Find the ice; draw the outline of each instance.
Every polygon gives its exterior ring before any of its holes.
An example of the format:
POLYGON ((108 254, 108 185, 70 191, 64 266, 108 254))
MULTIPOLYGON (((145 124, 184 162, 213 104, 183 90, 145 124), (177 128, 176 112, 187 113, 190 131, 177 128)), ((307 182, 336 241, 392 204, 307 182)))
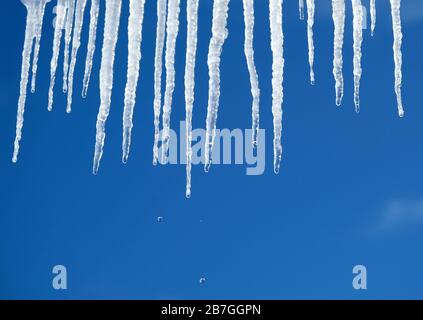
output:
POLYGON ((173 94, 175 86, 175 55, 176 41, 179 30, 179 22, 180 0, 168 0, 168 14, 166 26, 166 50, 165 57, 166 79, 166 86, 164 98, 162 121, 163 128, 162 135, 162 163, 166 163, 170 136, 170 119, 172 104, 173 94))
POLYGON ((194 99, 195 77, 196 54, 197 48, 198 17, 199 0, 188 0, 187 5, 187 45, 186 54, 185 77, 185 100, 186 122, 186 162, 187 160, 186 169, 186 196, 188 199, 191 195, 191 177, 192 155, 192 118, 194 99))
POLYGON ((304 20, 304 0, 299 0, 299 14, 300 20, 304 20))
POLYGON ((244 50, 247 62, 250 78, 251 87, 251 91, 253 99, 252 108, 252 143, 254 147, 257 146, 257 138, 259 127, 259 115, 260 93, 258 77, 255 65, 254 58, 253 38, 254 34, 254 0, 243 0, 244 14, 245 31, 245 35, 244 50))
POLYGON ((80 41, 84 17, 85 8, 86 6, 87 0, 78 0, 76 5, 75 14, 75 21, 74 32, 72 42, 71 64, 70 65, 68 80, 68 87, 67 106, 67 110, 66 108, 67 114, 71 112, 72 99, 73 91, 73 82, 74 72, 76 64, 78 51, 81 44, 81 39, 80 41))
POLYGON ((84 99, 87 95, 90 79, 93 63, 93 58, 95 50, 95 47, 97 28, 99 12, 99 0, 91 0, 90 18, 89 35, 88 43, 86 60, 85 65, 85 69, 83 83, 83 87, 82 96, 84 99))
POLYGON ((39 18, 36 29, 35 44, 33 59, 32 68, 31 90, 32 94, 33 93, 35 92, 36 84, 36 77, 38 65, 38 61, 39 55, 40 45, 42 34, 43 23, 43 19, 45 11, 45 7, 48 2, 50 2, 50 0, 45 0, 43 1, 39 1, 38 10, 39 10, 38 15, 39 18))
POLYGON ((123 140, 122 149, 123 153, 122 158, 123 163, 127 162, 130 150, 131 140, 131 134, 133 126, 133 116, 136 99, 136 92, 139 75, 141 56, 142 30, 145 0, 130 0, 130 14, 128 24, 128 55, 127 78, 125 93, 123 121, 123 140))
POLYGON ((345 0, 332 0, 332 14, 334 25, 334 49, 333 70, 333 74, 336 82, 335 86, 336 94, 336 105, 339 106, 341 105, 343 96, 344 88, 344 84, 342 68, 343 68, 343 55, 342 51, 343 47, 343 43, 345 24, 345 0))
POLYGON ((374 31, 376 26, 376 0, 370 0, 370 6, 371 24, 371 33, 372 37, 374 35, 374 31))
POLYGON ((208 103, 206 125, 205 158, 205 171, 208 172, 212 162, 212 153, 216 131, 216 122, 218 113, 220 92, 220 69, 221 55, 224 43, 228 35, 227 24, 228 10, 229 0, 215 0, 213 6, 212 38, 210 40, 208 56, 209 80, 209 86, 208 103))
MULTIPOLYGON (((42 22, 44 14, 45 6, 50 0, 20 0, 25 6, 27 10, 25 36, 24 45, 22 55, 21 79, 20 84, 20 91, 18 103, 16 129, 16 135, 14 145, 14 149, 12 161, 15 163, 17 162, 22 134, 25 107, 29 77, 30 65, 30 58, 32 53, 34 42, 35 40, 35 50, 39 50, 39 43, 41 35, 42 22)), ((37 63, 34 55, 34 65, 37 63)), ((36 67, 35 70, 33 78, 35 79, 36 67)))
POLYGON ((69 58, 70 44, 72 36, 73 26, 75 11, 75 4, 76 0, 67 0, 68 2, 68 8, 66 17, 65 32, 65 45, 64 54, 63 77, 63 92, 66 93, 68 88, 67 82, 68 80, 69 58))
POLYGON ((100 72, 100 98, 101 102, 97 118, 96 129, 96 136, 95 151, 93 163, 93 173, 97 175, 100 162, 103 152, 105 137, 105 126, 110 110, 112 90, 113 88, 113 70, 114 64, 116 43, 117 43, 120 18, 121 12, 122 0, 106 0, 106 7, 104 31, 103 39, 102 56, 100 72))
POLYGON ((391 7, 392 23, 394 39, 393 49, 394 53, 395 71, 395 90, 397 98, 398 112, 399 116, 402 117, 404 116, 404 111, 402 101, 402 95, 401 91, 402 85, 402 54, 401 50, 402 42, 402 31, 400 10, 401 4, 401 0, 390 0, 391 7))
POLYGON ((155 129, 154 134, 153 157, 153 165, 156 165, 158 160, 158 150, 159 132, 160 118, 162 98, 161 96, 162 74, 162 68, 163 52, 165 36, 166 25, 167 7, 167 0, 157 0, 157 21, 156 36, 155 59, 154 84, 154 127, 155 129))
POLYGON ((355 109, 357 113, 360 111, 360 97, 359 93, 360 87, 360 83, 362 72, 361 63, 363 34, 362 36, 363 22, 363 16, 361 0, 352 0, 353 14, 353 23, 354 55, 353 61, 354 71, 354 99, 355 109))
POLYGON ((54 88, 59 55, 60 51, 60 47, 62 35, 62 31, 64 27, 65 20, 67 8, 67 0, 58 0, 56 8, 56 17, 54 29, 53 51, 52 56, 50 70, 50 83, 48 97, 48 110, 51 111, 53 107, 53 102, 54 88))
POLYGON ((314 50, 313 29, 314 22, 315 6, 315 1, 313 0, 307 0, 307 12, 308 16, 307 21, 307 27, 308 47, 308 51, 310 70, 310 81, 313 86, 315 84, 314 63, 314 50))
POLYGON ((274 148, 274 172, 278 175, 280 168, 280 164, 282 156, 282 143, 281 139, 282 133, 282 117, 283 109, 282 111, 283 98, 284 54, 284 38, 282 25, 283 19, 282 10, 283 0, 270 0, 269 2, 271 39, 271 47, 273 56, 272 73, 272 107, 274 131, 274 138, 273 142, 274 148))

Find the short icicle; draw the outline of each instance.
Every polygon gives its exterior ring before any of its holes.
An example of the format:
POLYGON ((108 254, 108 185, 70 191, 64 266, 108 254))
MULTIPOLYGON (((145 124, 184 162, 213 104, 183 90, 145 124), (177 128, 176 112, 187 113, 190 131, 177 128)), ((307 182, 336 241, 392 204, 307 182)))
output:
POLYGON ((352 0, 353 16, 353 36, 354 46, 353 44, 354 52, 353 62, 354 84, 354 97, 355 111, 358 113, 360 110, 360 97, 359 93, 360 89, 360 82, 362 74, 361 60, 362 56, 362 46, 363 36, 362 32, 363 26, 363 16, 361 0, 352 0))
POLYGON ((46 4, 52 0, 45 0, 43 1, 39 1, 38 9, 39 11, 38 15, 39 19, 39 23, 37 24, 36 33, 35 45, 33 58, 32 69, 31 88, 31 92, 34 93, 36 89, 36 78, 38 66, 39 53, 40 49, 40 45, 42 34, 43 23, 43 19, 45 11, 46 4))
POLYGON ((118 37, 118 33, 121 13, 122 0, 106 0, 106 6, 105 19, 103 40, 102 55, 100 71, 100 98, 101 102, 97 118, 96 129, 96 136, 95 151, 93 163, 93 174, 97 174, 102 156, 105 139, 105 126, 110 110, 113 82, 113 71, 115 56, 115 50, 118 37))
POLYGON ((81 34, 83 23, 86 4, 88 0, 78 0, 75 11, 75 21, 74 32, 72 42, 71 63, 70 63, 68 79, 68 86, 67 107, 66 112, 69 113, 71 112, 72 99, 73 91, 73 84, 74 72, 77 60, 77 56, 81 43, 81 34))
POLYGON ((54 30, 54 34, 52 56, 50 66, 50 83, 48 95, 48 110, 51 111, 53 107, 54 86, 55 86, 56 73, 58 64, 58 59, 60 51, 60 47, 62 35, 62 31, 64 27, 65 20, 66 14, 67 9, 66 0, 58 0, 56 8, 56 16, 54 30))
POLYGON ((304 20, 304 14, 305 0, 299 0, 299 16, 300 20, 304 20))
POLYGON ((344 91, 343 66, 343 45, 345 25, 345 0, 332 0, 332 14, 334 25, 334 49, 333 70, 333 74, 336 82, 335 86, 336 94, 336 105, 339 106, 341 105, 344 91))
POLYGON ((310 82, 313 86, 315 84, 314 63, 314 50, 313 29, 314 24, 315 6, 315 1, 313 0, 307 0, 307 11, 308 15, 307 22, 307 26, 308 48, 308 54, 310 70, 310 82))
POLYGON ((98 21, 99 11, 99 0, 91 0, 90 17, 89 35, 88 42, 87 51, 84 74, 82 96, 84 99, 87 95, 91 74, 93 64, 93 60, 95 49, 96 38, 98 21))
POLYGON ((392 23, 394 39, 393 47, 395 67, 395 89, 397 100, 398 113, 400 117, 404 117, 404 110, 402 102, 402 53, 401 49, 402 45, 402 30, 400 9, 401 7, 401 0, 390 0, 391 7, 392 23))
POLYGON ((370 0, 370 6, 371 24, 371 36, 375 35, 374 34, 375 29, 376 25, 376 0, 370 0))
POLYGON ((73 26, 75 11, 76 5, 75 7, 76 0, 67 0, 68 2, 68 7, 66 19, 65 30, 65 46, 64 53, 63 76, 63 92, 66 93, 68 89, 68 79, 69 61, 69 57, 71 38, 72 38, 73 26))

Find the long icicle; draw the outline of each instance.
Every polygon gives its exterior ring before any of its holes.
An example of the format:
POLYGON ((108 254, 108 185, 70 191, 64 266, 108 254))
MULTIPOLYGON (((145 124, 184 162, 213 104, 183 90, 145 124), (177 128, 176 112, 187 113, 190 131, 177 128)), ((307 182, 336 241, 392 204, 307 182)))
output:
POLYGON ((299 0, 299 14, 300 20, 304 20, 304 7, 305 3, 304 0, 299 0))
POLYGON ((167 6, 167 0, 157 0, 157 23, 156 36, 155 59, 154 84, 154 134, 153 157, 153 165, 157 165, 158 159, 158 150, 159 132, 160 118, 162 98, 161 90, 162 80, 162 66, 163 54, 165 35, 166 26, 167 6))
POLYGON ((401 0, 390 0, 391 8, 392 21, 394 40, 393 49, 394 53, 395 71, 395 90, 397 98, 398 112, 399 116, 402 117, 404 116, 404 111, 402 101, 402 54, 401 50, 402 44, 402 31, 400 10, 401 4, 401 0))
POLYGON ((273 142, 274 146, 274 172, 278 175, 280 168, 280 164, 282 156, 282 143, 281 139, 282 135, 282 117, 283 111, 282 107, 283 101, 283 79, 284 61, 283 52, 284 40, 282 24, 283 18, 282 10, 283 4, 283 0, 269 0, 271 40, 271 47, 273 55, 272 74, 272 87, 273 91, 272 96, 272 107, 274 131, 274 138, 273 142))
POLYGON ((191 195, 191 177, 192 155, 192 118, 194 99, 195 77, 195 69, 196 59, 197 43, 198 21, 198 14, 199 0, 188 0, 187 5, 187 45, 186 54, 185 77, 185 96, 186 126, 186 196, 188 199, 191 195))
POLYGON ((335 86, 336 94, 336 105, 339 106, 341 105, 343 96, 344 88, 344 84, 342 68, 343 68, 343 43, 345 24, 345 0, 332 0, 332 14, 334 25, 334 49, 333 70, 333 74, 336 82, 335 86))
POLYGON ((166 163, 170 136, 170 119, 172 104, 173 94, 175 86, 175 55, 176 41, 179 29, 180 0, 169 0, 168 5, 168 12, 166 32, 166 51, 165 56, 166 78, 166 86, 164 98, 162 121, 163 125, 162 150, 162 164, 166 163))
POLYGON ((20 93, 18 103, 16 129, 16 135, 14 143, 14 150, 12 160, 12 162, 17 163, 20 145, 20 141, 22 137, 22 131, 24 119, 24 115, 27 92, 27 88, 29 79, 30 65, 30 59, 33 48, 34 40, 36 41, 37 36, 39 32, 38 28, 43 18, 43 13, 40 9, 39 5, 44 9, 45 5, 48 1, 43 0, 39 1, 24 0, 20 1, 25 5, 27 11, 25 35, 24 45, 22 53, 22 66, 21 70, 20 93))
POLYGON ((353 16, 353 22, 354 56, 353 60, 354 72, 354 97, 355 111, 358 113, 360 110, 360 84, 362 73, 361 63, 363 34, 362 35, 363 25, 363 16, 361 0, 352 0, 353 16))
POLYGON ((133 126, 133 116, 136 99, 136 92, 139 75, 141 57, 142 29, 143 24, 145 0, 130 0, 130 14, 128 24, 128 55, 127 78, 125 93, 123 121, 123 138, 122 151, 123 151, 122 160, 123 164, 127 162, 129 154, 131 142, 131 134, 133 126))
POLYGON ((307 21, 307 25, 308 47, 308 54, 310 70, 310 82, 313 86, 315 84, 314 63, 314 50, 313 29, 314 24, 315 6, 315 1, 313 0, 307 0, 307 10, 308 16, 307 21))
POLYGON ((45 1, 40 1, 38 6, 39 14, 39 22, 37 26, 36 32, 35 45, 33 58, 32 69, 31 88, 31 92, 34 93, 36 89, 36 78, 38 66, 39 53, 40 49, 40 45, 42 34, 43 23, 43 19, 45 11, 45 7, 47 3, 51 1, 52 0, 43 0, 45 1))
POLYGON ((371 36, 375 35, 374 34, 375 29, 376 25, 376 0, 370 0, 370 6, 371 24, 371 36))
POLYGON ((69 70, 68 81, 68 88, 67 105, 66 112, 69 113, 71 112, 72 99, 73 91, 73 84, 74 72, 76 64, 78 51, 80 47, 81 43, 81 34, 83 23, 86 4, 88 0, 78 0, 75 11, 75 21, 74 32, 72 42, 72 46, 71 61, 69 70))
POLYGON ((90 17, 89 35, 86 58, 84 75, 82 96, 84 99, 87 95, 91 74, 93 63, 93 58, 95 50, 95 46, 97 30, 99 11, 100 6, 99 4, 99 0, 91 0, 90 17))
POLYGON ((68 0, 69 3, 68 8, 66 19, 65 32, 65 46, 64 53, 63 76, 63 92, 66 93, 68 89, 68 80, 69 60, 70 44, 72 36, 73 26, 75 11, 75 4, 76 0, 68 0))
POLYGON ((213 10, 212 37, 209 46, 208 58, 209 78, 209 86, 208 103, 206 125, 205 158, 205 163, 204 170, 208 172, 212 163, 212 154, 215 136, 216 134, 216 124, 219 106, 220 90, 220 69, 221 55, 224 43, 228 35, 227 24, 229 0, 214 0, 213 10))
POLYGON ((62 35, 62 31, 64 27, 65 20, 67 8, 67 0, 58 0, 56 8, 56 17, 54 29, 53 51, 50 65, 50 83, 48 97, 48 110, 51 111, 53 107, 53 102, 54 88, 56 76, 56 72, 58 64, 58 59, 60 51, 60 47, 62 35))
POLYGON ((257 145, 257 139, 259 127, 259 115, 260 93, 258 77, 255 65, 254 58, 253 38, 254 32, 254 0, 243 0, 245 30, 244 52, 246 57, 250 78, 251 87, 251 91, 253 99, 252 106, 252 143, 255 148, 257 145))
POLYGON ((113 81, 113 72, 116 44, 118 36, 119 25, 121 12, 122 0, 107 0, 106 5, 105 21, 104 30, 101 65, 100 72, 100 96, 101 102, 97 118, 96 129, 96 136, 95 151, 93 163, 93 173, 97 175, 100 162, 102 156, 105 139, 105 126, 110 110, 113 81))

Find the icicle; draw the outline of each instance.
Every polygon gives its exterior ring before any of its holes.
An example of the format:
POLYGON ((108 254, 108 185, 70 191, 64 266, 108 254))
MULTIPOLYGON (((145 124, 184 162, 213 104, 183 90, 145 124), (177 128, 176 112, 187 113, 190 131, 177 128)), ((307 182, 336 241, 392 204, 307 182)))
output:
POLYGON ((53 106, 53 98, 56 73, 58 63, 58 59, 62 35, 62 31, 64 27, 65 20, 67 8, 66 3, 68 2, 65 0, 58 0, 56 8, 56 17, 54 30, 53 51, 51 62, 50 75, 50 84, 48 98, 48 110, 51 111, 53 106))
POLYGON ((141 56, 142 29, 144 14, 144 8, 145 0, 130 0, 130 13, 128 25, 128 56, 127 81, 125 91, 125 95, 123 119, 123 154, 122 159, 123 163, 127 162, 129 154, 131 142, 131 133, 133 125, 132 119, 135 105, 136 91, 139 75, 141 56))
POLYGON ((26 24, 24 45, 22 55, 21 81, 20 82, 20 93, 18 103, 16 131, 16 135, 14 145, 14 149, 12 161, 15 163, 17 162, 22 134, 22 132, 26 99, 28 82, 29 80, 30 62, 31 52, 32 54, 34 40, 38 42, 41 32, 40 27, 43 18, 45 5, 50 0, 20 0, 25 6, 27 10, 26 24))
POLYGON ((360 83, 362 72, 361 64, 362 50, 361 50, 363 38, 362 34, 363 24, 363 16, 361 0, 352 0, 353 14, 353 27, 354 49, 354 56, 353 60, 354 70, 354 99, 355 109, 357 113, 360 111, 360 98, 359 93, 360 87, 360 83))
POLYGON ((370 0, 370 6, 371 24, 371 36, 375 35, 374 34, 374 32, 376 25, 376 0, 370 0))
POLYGON ((254 61, 253 37, 254 27, 254 0, 243 0, 244 12, 245 33, 245 37, 244 50, 250 75, 251 91, 253 99, 252 108, 252 143, 255 148, 257 145, 257 138, 259 127, 259 112, 260 92, 257 72, 254 61))
POLYGON ((284 51, 283 53, 284 38, 282 25, 283 17, 282 12, 283 0, 270 0, 269 4, 270 14, 271 46, 273 55, 272 74, 272 87, 273 91, 272 96, 273 100, 272 103, 272 107, 274 131, 274 138, 273 142, 274 146, 274 171, 277 175, 279 172, 282 153, 282 144, 281 140, 282 132, 282 119, 283 89, 284 51))
POLYGON ((73 91, 73 79, 76 62, 77 58, 77 54, 81 43, 80 39, 81 37, 81 32, 83 24, 85 8, 86 6, 87 0, 78 0, 75 11, 75 21, 74 32, 72 42, 72 48, 71 61, 68 78, 68 86, 67 107, 66 112, 69 113, 71 112, 72 99, 73 91))
POLYGON ((157 25, 156 36, 155 59, 154 86, 155 90, 154 103, 154 124, 155 130, 154 135, 153 158, 153 165, 157 165, 158 157, 159 126, 160 122, 161 104, 162 99, 161 96, 162 67, 163 51, 164 45, 166 24, 167 8, 167 0, 157 0, 157 25))
POLYGON ((209 46, 208 60, 209 76, 209 86, 208 103, 206 125, 205 159, 205 171, 208 172, 212 162, 212 153, 216 131, 216 123, 219 105, 220 89, 220 64, 223 45, 228 35, 227 24, 228 10, 229 0, 214 0, 213 10, 212 37, 209 46))
POLYGON ((395 91, 397 96, 398 112, 400 117, 404 117, 404 112, 402 102, 402 95, 401 91, 402 83, 402 51, 401 53, 402 39, 403 35, 402 34, 401 18, 400 14, 401 0, 390 0, 391 8, 392 19, 394 39, 393 49, 394 53, 395 69, 395 91))
POLYGON ((66 93, 68 88, 68 84, 67 83, 68 79, 69 59, 70 44, 72 35, 74 17, 75 13, 75 4, 76 0, 68 0, 68 9, 66 18, 65 33, 65 45, 64 54, 63 77, 63 92, 66 93))
POLYGON ((195 74, 196 55, 197 47, 198 16, 199 0, 188 0, 187 5, 187 45, 186 54, 185 77, 185 99, 186 121, 186 162, 187 160, 186 169, 186 196, 188 199, 191 195, 191 176, 192 154, 192 116, 194 100, 195 74))
POLYGON ((308 16, 307 23, 308 45, 309 50, 308 51, 310 70, 310 81, 313 86, 315 84, 314 65, 314 49, 313 30, 314 20, 315 8, 315 4, 314 0, 307 0, 307 8, 308 16))
POLYGON ((304 0, 299 0, 299 14, 300 20, 304 20, 304 0))
POLYGON ((334 25, 334 52, 333 69, 333 73, 336 83, 335 87, 336 91, 336 105, 340 106, 342 102, 344 87, 344 83, 342 70, 343 64, 343 55, 342 51, 345 25, 345 0, 332 0, 332 8, 333 12, 332 14, 334 25))
POLYGON ((108 0, 106 3, 106 7, 104 31, 103 39, 102 58, 100 72, 100 96, 101 102, 97 118, 96 129, 97 129, 96 136, 95 152, 93 164, 93 173, 97 175, 100 162, 102 156, 105 138, 105 126, 110 110, 112 89, 113 87, 113 70, 115 55, 115 50, 118 34, 121 11, 122 0, 108 0))
POLYGON ((95 46, 97 29, 99 10, 99 0, 91 0, 90 18, 89 35, 88 43, 86 60, 85 65, 85 69, 83 83, 83 87, 82 96, 84 99, 87 95, 90 79, 93 62, 93 58, 95 50, 95 46))
POLYGON ((37 26, 36 32, 35 45, 33 58, 32 69, 31 90, 32 94, 33 93, 35 92, 36 84, 36 77, 38 65, 39 52, 40 48, 40 43, 42 34, 43 20, 45 9, 46 4, 52 0, 46 0, 44 1, 39 1, 38 9, 39 11, 38 18, 39 16, 39 22, 37 26))
POLYGON ((169 0, 168 5, 168 12, 166 32, 167 37, 166 42, 165 64, 166 70, 166 86, 164 98, 162 121, 163 125, 163 133, 162 141, 163 145, 162 150, 162 163, 166 163, 167 155, 169 146, 170 118, 173 94, 175 86, 175 65, 174 67, 176 41, 179 29, 179 22, 180 0, 169 0))

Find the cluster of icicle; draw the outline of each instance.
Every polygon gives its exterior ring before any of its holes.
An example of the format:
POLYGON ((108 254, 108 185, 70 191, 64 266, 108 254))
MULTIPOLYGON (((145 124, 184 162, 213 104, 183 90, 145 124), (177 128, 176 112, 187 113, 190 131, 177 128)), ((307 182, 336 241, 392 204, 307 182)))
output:
MULTIPOLYGON (((159 158, 160 120, 162 115, 162 146, 161 162, 166 163, 168 154, 173 91, 175 87, 175 52, 179 28, 180 0, 157 0, 157 19, 154 80, 154 129, 153 164, 157 164, 159 158), (161 82, 163 70, 163 55, 164 53, 166 79, 164 97, 162 102, 161 82)), ((100 75, 100 104, 96 126, 96 136, 93 169, 95 175, 98 171, 105 141, 106 122, 110 111, 113 82, 113 70, 121 16, 122 0, 91 0, 89 29, 82 97, 86 97, 89 85, 95 48, 100 2, 106 5, 100 75)), ((48 111, 53 109, 53 96, 63 31, 64 37, 63 92, 67 94, 67 112, 71 113, 73 90, 74 74, 81 37, 87 0, 57 0, 54 36, 50 69, 50 85, 48 95, 48 111)), ((209 171, 212 161, 220 94, 220 64, 224 42, 228 36, 227 23, 230 0, 213 0, 212 36, 210 40, 208 57, 209 81, 205 150, 205 171, 209 171)), ((122 160, 126 164, 129 156, 137 87, 140 71, 142 34, 145 0, 129 0, 127 79, 124 100, 123 123, 122 160)), ((272 109, 274 129, 274 171, 278 174, 282 155, 282 132, 284 60, 283 0, 268 0, 272 56, 272 109)), ((49 0, 21 0, 27 10, 27 16, 22 65, 13 161, 17 161, 22 134, 24 110, 31 63, 30 59, 33 51, 31 92, 35 92, 37 67, 45 8, 49 0)), ((187 26, 185 82, 186 138, 187 181, 186 186, 186 197, 191 196, 192 119, 194 99, 199 0, 187 0, 187 26)), ((254 58, 253 40, 254 28, 254 0, 243 0, 245 31, 245 57, 250 77, 252 100, 252 145, 257 147, 257 135, 259 128, 260 89, 254 58)), ((335 80, 336 105, 340 105, 343 97, 343 43, 345 24, 345 0, 332 0, 332 14, 334 26, 334 49, 333 72, 335 80)), ((361 74, 361 47, 363 39, 363 13, 361 0, 351 0, 353 15, 353 29, 354 102, 357 113, 360 106, 359 94, 361 74)), ((401 96, 402 37, 400 11, 401 0, 390 0, 394 39, 395 85, 399 116, 404 114, 401 96)), ((299 0, 300 19, 304 19, 307 11, 307 41, 309 50, 310 82, 315 84, 313 31, 315 8, 315 0, 299 0)), ((376 24, 376 0, 370 0, 371 30, 373 36, 376 24)))

